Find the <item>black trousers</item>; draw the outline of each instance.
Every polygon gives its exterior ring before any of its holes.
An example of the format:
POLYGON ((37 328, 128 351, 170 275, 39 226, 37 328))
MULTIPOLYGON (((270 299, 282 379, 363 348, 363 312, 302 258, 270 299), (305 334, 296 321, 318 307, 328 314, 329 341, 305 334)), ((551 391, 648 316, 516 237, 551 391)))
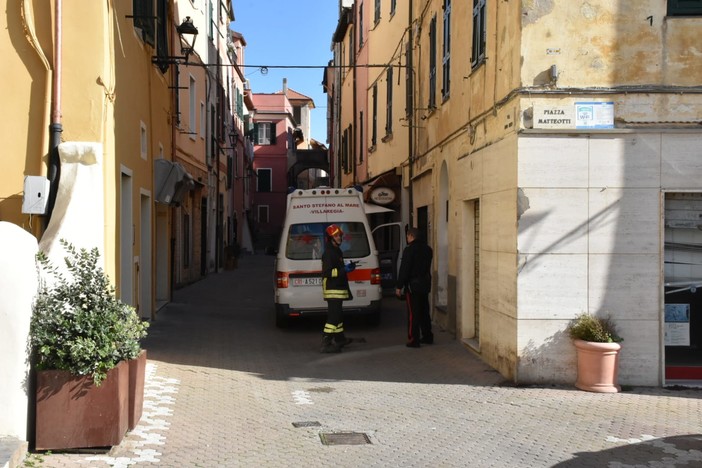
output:
POLYGON ((344 332, 343 325, 343 299, 327 299, 328 307, 327 317, 323 333, 326 335, 334 336, 344 332))
POLYGON ((406 298, 408 318, 408 341, 412 343, 420 343, 420 338, 433 339, 431 319, 429 311, 429 300, 428 293, 412 293, 406 290, 406 298))

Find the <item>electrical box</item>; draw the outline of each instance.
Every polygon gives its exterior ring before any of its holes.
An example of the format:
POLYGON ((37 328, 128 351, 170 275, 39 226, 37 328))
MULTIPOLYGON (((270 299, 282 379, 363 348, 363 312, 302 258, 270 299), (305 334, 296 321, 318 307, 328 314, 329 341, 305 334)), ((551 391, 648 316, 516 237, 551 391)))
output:
POLYGON ((42 215, 46 213, 50 187, 50 182, 46 177, 40 176, 25 176, 24 183, 24 188, 22 208, 22 213, 29 214, 37 214, 42 215))

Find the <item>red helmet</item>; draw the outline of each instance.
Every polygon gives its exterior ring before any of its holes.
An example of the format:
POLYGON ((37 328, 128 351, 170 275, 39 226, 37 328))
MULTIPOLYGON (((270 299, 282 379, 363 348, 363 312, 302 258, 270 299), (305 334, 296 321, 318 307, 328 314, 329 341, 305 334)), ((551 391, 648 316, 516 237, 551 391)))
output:
POLYGON ((332 237, 338 234, 343 234, 343 232, 340 227, 334 224, 330 224, 326 229, 326 232, 329 237, 332 237))

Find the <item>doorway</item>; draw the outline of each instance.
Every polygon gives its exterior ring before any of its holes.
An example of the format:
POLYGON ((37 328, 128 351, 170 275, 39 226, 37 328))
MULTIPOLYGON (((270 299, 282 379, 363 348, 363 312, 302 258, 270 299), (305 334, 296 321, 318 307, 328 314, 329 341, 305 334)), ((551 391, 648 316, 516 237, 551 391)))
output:
POLYGON ((667 385, 678 383, 692 383, 702 385, 702 193, 685 193, 665 193, 664 238, 664 341, 665 379, 667 385))

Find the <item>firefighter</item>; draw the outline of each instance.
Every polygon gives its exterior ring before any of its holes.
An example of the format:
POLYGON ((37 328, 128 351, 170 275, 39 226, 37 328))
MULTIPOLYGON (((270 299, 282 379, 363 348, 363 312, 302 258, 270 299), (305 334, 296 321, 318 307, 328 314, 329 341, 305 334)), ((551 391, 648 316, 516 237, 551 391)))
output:
POLYGON ((340 247, 343 240, 343 232, 337 224, 331 224, 326 229, 326 243, 324 252, 322 256, 322 277, 323 297, 327 304, 328 310, 326 322, 324 326, 321 350, 322 353, 339 353, 342 347, 352 341, 345 337, 343 325, 343 300, 352 300, 347 274, 355 269, 355 262, 344 263, 343 253, 340 247))

